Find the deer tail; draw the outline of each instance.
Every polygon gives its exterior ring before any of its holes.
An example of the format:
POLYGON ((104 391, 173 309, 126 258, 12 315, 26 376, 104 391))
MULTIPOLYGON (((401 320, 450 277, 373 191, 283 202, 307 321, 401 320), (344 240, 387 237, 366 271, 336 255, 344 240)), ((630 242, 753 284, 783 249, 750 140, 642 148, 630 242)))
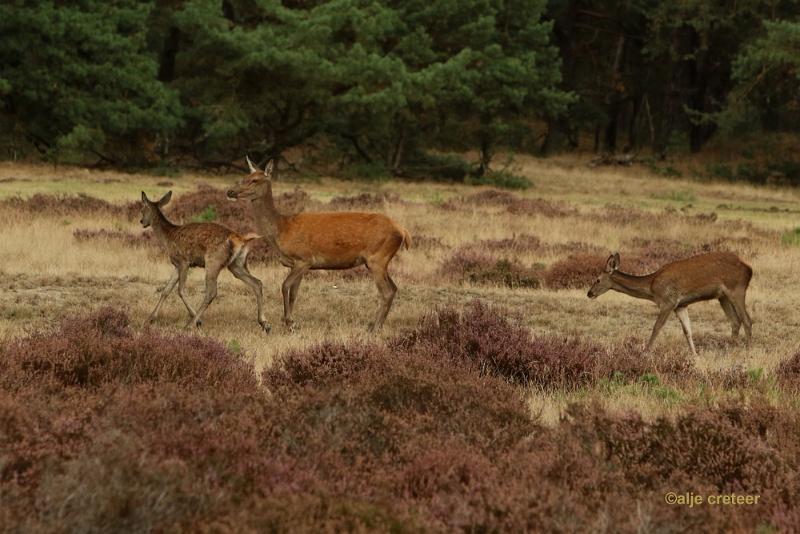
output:
POLYGON ((244 253, 245 257, 249 251, 249 247, 251 242, 262 237, 261 235, 254 233, 246 233, 248 234, 240 235, 234 234, 229 237, 227 243, 229 251, 229 263, 231 263, 244 253))
POLYGON ((262 236, 256 233, 247 233, 242 236, 242 241, 246 244, 253 240, 260 239, 264 236, 262 236))
POLYGON ((406 250, 408 250, 412 244, 412 239, 410 234, 406 228, 400 227, 400 231, 402 236, 402 243, 404 246, 406 250))

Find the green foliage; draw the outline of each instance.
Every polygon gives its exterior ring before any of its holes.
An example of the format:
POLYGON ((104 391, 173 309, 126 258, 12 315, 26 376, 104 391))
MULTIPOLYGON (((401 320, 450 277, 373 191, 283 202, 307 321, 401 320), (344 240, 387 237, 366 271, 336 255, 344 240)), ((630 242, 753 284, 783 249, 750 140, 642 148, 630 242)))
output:
MULTIPOLYGON (((0 6, 0 142, 15 154, 34 148, 48 158, 67 162, 96 161, 120 165, 170 165, 187 157, 211 165, 225 165, 247 153, 261 161, 297 146, 321 147, 327 158, 321 163, 349 162, 343 173, 369 179, 400 177, 466 181, 473 173, 466 161, 441 153, 478 151, 478 167, 470 181, 519 188, 525 181, 491 167, 500 148, 547 151, 562 142, 577 148, 583 139, 593 138, 597 150, 637 152, 647 143, 660 155, 689 148, 699 150, 720 127, 732 135, 758 127, 771 131, 800 129, 800 6, 792 0, 746 0, 736 3, 693 1, 582 2, 578 0, 316 0, 309 2, 269 0, 99 1, 62 2, 13 0, 0 6)), ((800 182, 800 164, 760 164, 753 156, 753 167, 732 168, 725 179, 800 182)), ((653 170, 667 176, 680 175, 673 167, 653 164, 653 170)))
POLYGON ((500 171, 490 171, 478 176, 473 175, 468 177, 465 182, 472 185, 486 185, 500 188, 521 190, 528 189, 533 184, 526 178, 505 170, 500 171))
POLYGON ((756 368, 754 369, 749 369, 747 372, 748 377, 752 383, 757 383, 761 381, 764 375, 764 368, 756 368))
POLYGON ((781 127, 800 124, 800 52, 800 22, 785 20, 770 21, 764 20, 764 33, 745 46, 732 63, 732 76, 736 83, 729 96, 726 109, 716 118, 726 130, 751 129, 754 123, 760 122, 766 126, 781 127))
POLYGON ((800 227, 797 227, 791 230, 784 232, 781 236, 781 242, 786 245, 795 246, 800 245, 800 227))
POLYGON ((214 205, 209 205, 199 214, 192 218, 193 222, 214 222, 217 218, 217 211, 214 205))
POLYGON ((660 381, 657 375, 652 373, 644 373, 640 378, 640 382, 649 386, 656 386, 660 385, 660 381))
POLYGON ((125 157, 115 148, 123 143, 132 148, 143 139, 154 139, 172 132, 179 126, 181 114, 177 95, 156 79, 158 64, 145 48, 146 21, 153 4, 131 0, 109 2, 90 0, 62 5, 41 0, 0 5, 0 90, 4 103, 2 110, 7 128, 23 132, 38 148, 56 157, 109 151, 109 158, 125 157))

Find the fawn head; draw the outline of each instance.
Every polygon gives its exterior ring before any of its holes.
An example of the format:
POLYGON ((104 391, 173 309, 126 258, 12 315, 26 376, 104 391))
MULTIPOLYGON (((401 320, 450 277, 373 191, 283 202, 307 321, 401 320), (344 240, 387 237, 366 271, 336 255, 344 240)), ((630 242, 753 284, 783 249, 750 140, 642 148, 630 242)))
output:
POLYGON ((167 192, 161 199, 155 202, 149 200, 146 194, 142 190, 141 194, 142 204, 142 212, 140 222, 144 228, 149 227, 152 223, 156 213, 160 211, 160 209, 167 205, 171 198, 172 191, 167 192))
POLYGON ((247 156, 246 159, 250 172, 240 183, 233 186, 227 192, 228 199, 235 200, 241 199, 248 200, 253 200, 267 194, 271 189, 271 182, 274 166, 272 159, 266 165, 263 171, 259 170, 247 156))
POLYGON ((611 274, 619 268, 620 262, 620 254, 617 252, 608 257, 604 272, 600 274, 586 295, 592 299, 596 298, 611 289, 612 285, 611 274))

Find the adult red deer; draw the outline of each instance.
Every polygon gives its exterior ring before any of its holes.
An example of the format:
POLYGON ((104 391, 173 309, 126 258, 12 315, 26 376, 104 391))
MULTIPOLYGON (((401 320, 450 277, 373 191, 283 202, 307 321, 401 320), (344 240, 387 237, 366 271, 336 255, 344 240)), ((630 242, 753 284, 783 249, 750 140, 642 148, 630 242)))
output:
POLYGON ((284 309, 284 322, 291 331, 293 324, 292 313, 302 278, 308 271, 314 269, 337 270, 366 265, 378 288, 380 302, 370 332, 381 328, 390 309, 398 288, 387 272, 389 263, 403 244, 408 249, 411 239, 408 231, 383 214, 350 212, 282 214, 276 208, 273 200, 272 185, 273 161, 269 162, 262 172, 247 157, 250 175, 226 192, 231 200, 250 200, 252 212, 259 231, 277 254, 280 262, 291 269, 282 286, 284 309))
POLYGON ((588 297, 593 299, 609 290, 615 290, 637 298, 647 299, 655 303, 660 311, 647 346, 651 347, 670 313, 674 311, 679 320, 692 353, 696 355, 687 308, 690 304, 700 301, 718 299, 731 324, 733 337, 738 336, 740 326, 744 324, 748 344, 751 337, 752 322, 745 306, 745 295, 752 276, 752 269, 734 254, 726 252, 712 252, 669 263, 653 273, 641 276, 624 273, 618 270, 620 262, 619 252, 608 257, 605 270, 598 278, 588 292, 588 297))
POLYGON ((168 254, 175 270, 162 292, 160 299, 148 319, 150 323, 154 321, 163 303, 177 284, 179 295, 191 317, 184 328, 193 324, 200 326, 203 313, 215 298, 217 293, 217 279, 221 270, 227 267, 232 274, 251 288, 255 295, 257 304, 258 323, 267 333, 271 329, 263 314, 262 283, 248 271, 246 261, 252 241, 261 237, 255 234, 241 235, 222 225, 214 223, 191 223, 183 225, 175 225, 164 216, 161 210, 171 199, 171 190, 156 202, 150 201, 144 192, 141 193, 142 207, 141 224, 146 228, 152 226, 156 238, 168 254), (184 290, 187 274, 190 267, 205 267, 206 272, 205 289, 205 298, 196 313, 185 297, 184 290))

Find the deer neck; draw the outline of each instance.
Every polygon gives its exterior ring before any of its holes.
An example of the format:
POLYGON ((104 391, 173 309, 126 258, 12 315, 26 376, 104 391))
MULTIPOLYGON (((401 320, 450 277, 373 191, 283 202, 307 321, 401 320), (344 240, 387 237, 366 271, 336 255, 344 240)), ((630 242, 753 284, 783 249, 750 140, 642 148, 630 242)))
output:
POLYGON ((178 226, 169 221, 163 214, 160 209, 156 209, 151 224, 155 236, 162 245, 166 245, 171 242, 171 235, 178 226))
POLYGON ((252 200, 253 206, 253 215, 257 226, 260 232, 269 240, 273 241, 278 234, 283 222, 286 218, 276 208, 274 202, 271 185, 270 185, 265 194, 252 200))
POLYGON ((647 299, 652 301, 654 298, 651 287, 653 275, 636 276, 618 271, 614 271, 611 275, 612 287, 613 290, 624 293, 635 298, 647 299))

